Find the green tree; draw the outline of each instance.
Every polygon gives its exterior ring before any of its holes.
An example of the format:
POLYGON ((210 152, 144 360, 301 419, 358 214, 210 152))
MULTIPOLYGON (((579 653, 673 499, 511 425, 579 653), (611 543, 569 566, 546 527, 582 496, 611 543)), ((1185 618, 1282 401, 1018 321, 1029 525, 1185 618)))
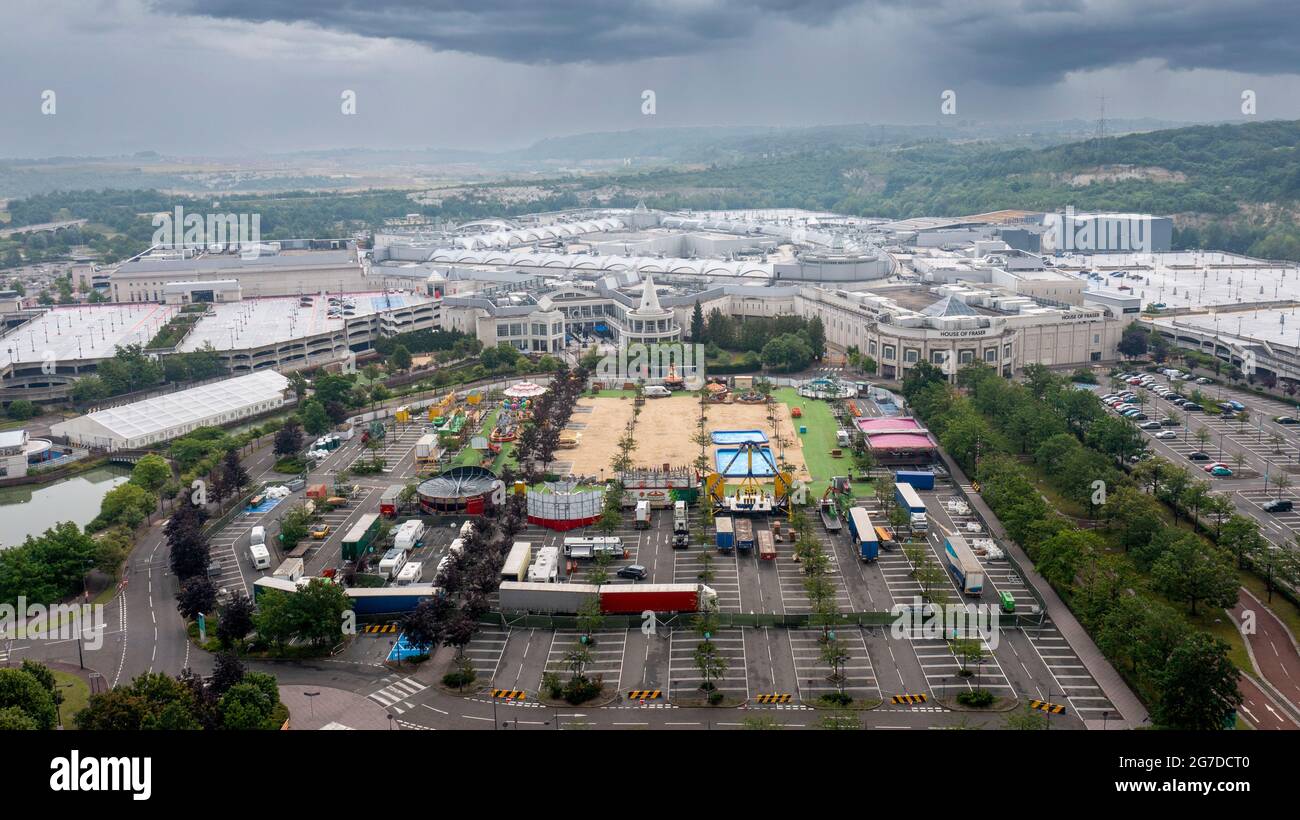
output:
POLYGON ((1222 549, 1210 545, 1190 533, 1186 533, 1173 540, 1170 546, 1152 566, 1152 578, 1157 588, 1174 600, 1189 603, 1189 612, 1195 616, 1197 604, 1202 601, 1218 606, 1232 606, 1237 597, 1238 579, 1230 558, 1222 549))
POLYGON ((1240 673, 1229 658, 1229 646, 1221 640, 1205 632, 1191 632, 1171 653, 1159 677, 1159 696, 1150 713, 1156 726, 1172 729, 1205 731, 1223 729, 1229 717, 1243 700, 1237 686, 1240 673))

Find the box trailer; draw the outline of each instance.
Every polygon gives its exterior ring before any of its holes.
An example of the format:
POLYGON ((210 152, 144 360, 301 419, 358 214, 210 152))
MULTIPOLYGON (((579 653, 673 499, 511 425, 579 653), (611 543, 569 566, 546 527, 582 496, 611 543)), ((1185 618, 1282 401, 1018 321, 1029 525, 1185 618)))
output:
POLYGON ((417 440, 415 450, 416 459, 422 461, 426 461, 436 457, 437 453, 437 437, 432 433, 423 435, 417 440))
POLYGON ((760 559, 765 560, 775 560, 777 554, 772 531, 766 527, 762 527, 756 532, 758 554, 760 559))
POLYGON ((674 502, 674 513, 673 526, 675 534, 688 534, 688 520, 687 505, 684 500, 678 500, 674 502))
POLYGON ((735 543, 737 550, 744 552, 748 552, 752 550, 755 544, 754 535, 754 528, 752 522, 746 518, 739 518, 734 520, 735 538, 735 543))
POLYGON ((725 552, 729 552, 733 550, 735 545, 734 534, 733 519, 725 516, 715 517, 716 539, 716 545, 719 551, 725 552))
POLYGON ((652 611, 657 613, 698 611, 716 599, 716 593, 708 586, 693 584, 613 584, 600 587, 599 592, 602 614, 640 614, 647 611, 652 611))
POLYGON ((983 568, 963 537, 957 535, 945 536, 945 555, 963 593, 969 596, 978 596, 982 594, 983 568))
POLYGON ((359 616, 371 616, 398 615, 413 611, 423 601, 442 595, 441 589, 433 584, 419 583, 408 585, 378 588, 354 587, 345 590, 352 604, 353 611, 359 616))
POLYGON ((526 578, 528 568, 531 563, 532 548, 531 542, 523 541, 515 541, 503 565, 501 573, 502 580, 522 581, 526 578))
POLYGON ((342 542, 342 558, 346 561, 356 561, 370 552, 373 548, 373 543, 379 531, 380 519, 378 514, 373 513, 362 515, 345 536, 342 542))
POLYGON ((635 528, 640 529, 646 529, 650 527, 651 506, 648 500, 642 499, 637 502, 635 509, 635 528))
POLYGON ((850 509, 848 519, 849 531, 861 560, 870 562, 875 560, 879 553, 879 541, 867 510, 862 507, 854 507, 850 509))
POLYGON ((909 484, 919 490, 933 490, 935 485, 935 476, 933 471, 900 471, 895 472, 895 482, 909 484))
POLYGON ((571 614, 579 612, 590 600, 598 600, 600 588, 594 585, 570 583, 556 584, 513 581, 503 581, 498 590, 500 608, 504 612, 528 612, 550 614, 571 614))
POLYGON ((328 497, 328 491, 325 483, 317 483, 308 486, 306 490, 306 497, 313 499, 322 500, 328 497))
POLYGON ((913 485, 903 482, 895 482, 895 500, 898 505, 909 512, 909 523, 912 531, 926 531, 928 527, 925 505, 913 485))
POLYGON ((398 504, 398 499, 404 488, 402 485, 391 485, 386 489, 381 497, 380 504, 380 513, 385 516, 391 518, 397 516, 398 504))

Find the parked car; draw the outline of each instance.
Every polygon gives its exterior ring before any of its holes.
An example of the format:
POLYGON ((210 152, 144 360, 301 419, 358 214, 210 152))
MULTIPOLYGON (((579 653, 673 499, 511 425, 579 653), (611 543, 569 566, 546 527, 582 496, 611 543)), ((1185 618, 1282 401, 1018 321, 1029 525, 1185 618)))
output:
POLYGON ((1206 377, 1200 377, 1195 380, 1195 383, 1202 385, 1207 385, 1212 383, 1212 380, 1206 377))
POLYGON ((1229 477, 1233 475, 1233 473, 1231 469, 1223 465, 1214 465, 1208 472, 1217 477, 1229 477))
POLYGON ((1154 434, 1154 438, 1164 440, 1177 438, 1177 434, 1171 430, 1162 430, 1154 434))
POLYGON ((648 571, 644 566, 632 564, 621 568, 616 572, 617 577, 635 580, 643 580, 648 577, 648 571))
POLYGON ((1273 499, 1262 505, 1262 509, 1267 512, 1272 513, 1288 512, 1293 510, 1293 502, 1288 499, 1273 499))
POLYGON ((1211 461, 1212 457, 1208 454, 1202 451, 1195 451, 1187 455, 1187 459, 1194 461, 1211 461))
POLYGON ((322 524, 315 527, 310 531, 310 535, 313 539, 320 540, 325 539, 329 535, 331 527, 327 524, 322 524))
POLYGON ((1174 419, 1170 418, 1165 418, 1160 421, 1161 426, 1166 427, 1175 427, 1180 426, 1180 422, 1174 419))
POLYGON ((1280 416, 1273 419, 1275 422, 1282 425, 1289 425, 1300 424, 1300 419, 1288 416, 1280 416))
POLYGON ((1184 402, 1181 406, 1183 410, 1189 412, 1202 411, 1203 409, 1201 405, 1193 402, 1184 402))
POLYGON ((1140 429, 1147 430, 1161 430, 1161 423, 1157 421, 1148 421, 1139 425, 1140 429))

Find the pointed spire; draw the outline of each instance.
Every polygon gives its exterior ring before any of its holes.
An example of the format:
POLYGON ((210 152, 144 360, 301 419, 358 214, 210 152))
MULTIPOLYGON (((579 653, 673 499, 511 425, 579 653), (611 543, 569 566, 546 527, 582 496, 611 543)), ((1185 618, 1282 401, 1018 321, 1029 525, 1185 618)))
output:
POLYGON ((653 314, 664 313, 659 301, 653 280, 651 275, 647 274, 644 281, 644 285, 640 303, 637 312, 641 314, 653 314))

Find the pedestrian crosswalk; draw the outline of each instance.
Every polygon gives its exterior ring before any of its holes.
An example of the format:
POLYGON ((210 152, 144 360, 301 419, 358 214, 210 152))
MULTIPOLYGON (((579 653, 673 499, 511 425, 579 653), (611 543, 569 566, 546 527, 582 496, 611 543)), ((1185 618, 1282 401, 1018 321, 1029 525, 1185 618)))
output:
POLYGON ((426 685, 410 677, 397 679, 389 678, 390 684, 366 697, 384 707, 394 714, 401 714, 414 706, 406 700, 427 688, 426 685))

